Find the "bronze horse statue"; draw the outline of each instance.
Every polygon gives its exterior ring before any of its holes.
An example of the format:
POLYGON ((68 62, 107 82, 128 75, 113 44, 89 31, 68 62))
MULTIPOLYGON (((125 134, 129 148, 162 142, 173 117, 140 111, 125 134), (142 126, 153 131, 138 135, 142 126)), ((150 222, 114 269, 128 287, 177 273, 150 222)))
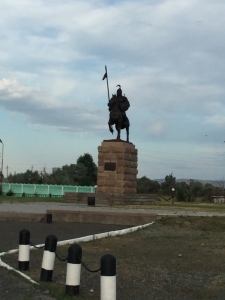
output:
POLYGON ((109 101, 108 104, 110 113, 109 116, 109 121, 108 123, 110 132, 113 134, 114 131, 112 125, 115 125, 115 127, 117 131, 117 139, 120 139, 120 133, 121 129, 126 129, 126 133, 127 137, 126 141, 129 142, 129 128, 130 124, 129 120, 126 115, 125 111, 129 108, 130 105, 128 99, 124 96, 122 96, 122 90, 119 88, 117 91, 117 95, 112 95, 112 97, 109 101))

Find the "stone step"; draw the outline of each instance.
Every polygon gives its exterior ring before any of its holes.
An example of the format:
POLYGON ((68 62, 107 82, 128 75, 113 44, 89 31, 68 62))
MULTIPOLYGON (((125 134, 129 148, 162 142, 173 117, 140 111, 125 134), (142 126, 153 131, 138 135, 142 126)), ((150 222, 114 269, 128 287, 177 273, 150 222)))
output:
POLYGON ((139 194, 131 195, 114 195, 99 193, 65 193, 65 202, 72 203, 79 203, 86 204, 87 202, 88 197, 95 197, 95 200, 96 204, 112 205, 113 204, 138 204, 143 205, 154 204, 157 199, 158 201, 158 196, 156 195, 139 194))

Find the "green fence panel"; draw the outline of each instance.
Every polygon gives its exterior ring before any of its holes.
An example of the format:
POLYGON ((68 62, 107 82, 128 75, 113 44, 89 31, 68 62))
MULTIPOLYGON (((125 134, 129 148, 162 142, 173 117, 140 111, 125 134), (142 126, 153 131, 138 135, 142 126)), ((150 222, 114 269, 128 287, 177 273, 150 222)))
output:
POLYGON ((78 186, 78 192, 83 193, 91 193, 92 192, 92 188, 91 187, 83 186, 78 186))
POLYGON ((22 196, 23 190, 23 186, 22 184, 12 183, 11 184, 10 188, 14 195, 17 196, 22 196))
POLYGON ((49 195, 49 185, 36 185, 36 194, 41 197, 48 197, 49 195))
POLYGON ((78 191, 78 187, 76 186, 64 186, 64 193, 69 192, 77 192, 78 191))
POLYGON ((61 198, 64 194, 63 187, 62 185, 49 185, 49 192, 53 197, 56 196, 60 197, 61 195, 61 198))
POLYGON ((23 193, 28 196, 28 195, 30 196, 34 196, 36 187, 36 185, 32 184, 23 184, 23 193))
POLYGON ((91 193, 95 193, 96 191, 96 187, 86 186, 73 186, 51 185, 46 185, 38 184, 40 185, 31 184, 27 184, 7 183, 2 183, 2 189, 3 195, 6 195, 9 190, 12 190, 14 196, 23 196, 21 195, 29 196, 33 196, 37 195, 41 197, 48 197, 51 193, 51 196, 56 197, 62 197, 66 192, 70 192, 91 193))
POLYGON ((10 184, 8 183, 2 183, 2 191, 3 195, 6 195, 7 193, 10 189, 10 184))

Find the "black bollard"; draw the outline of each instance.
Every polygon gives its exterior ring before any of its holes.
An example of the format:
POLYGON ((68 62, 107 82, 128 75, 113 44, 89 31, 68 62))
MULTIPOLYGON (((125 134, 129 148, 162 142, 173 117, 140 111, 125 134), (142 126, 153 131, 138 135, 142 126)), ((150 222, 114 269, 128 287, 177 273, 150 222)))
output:
POLYGON ((113 255, 109 254, 107 254, 101 257, 101 269, 100 288, 101 289, 100 298, 102 300, 116 300, 116 259, 113 255))
POLYGON ((87 200, 87 204, 91 206, 95 206, 95 197, 88 197, 87 200))
POLYGON ((19 245, 18 264, 18 269, 21 271, 25 271, 29 270, 29 266, 30 250, 30 233, 28 230, 24 229, 20 231, 19 238, 19 245))
POLYGON ((52 214, 47 214, 47 222, 48 224, 52 223, 52 214))
POLYGON ((56 236, 52 235, 50 235, 46 237, 45 243, 45 247, 43 255, 42 267, 41 270, 40 281, 47 282, 51 282, 53 273, 55 258, 55 253, 57 246, 57 240, 56 236))
POLYGON ((66 294, 73 295, 79 295, 80 278, 81 270, 81 269, 82 249, 80 245, 76 244, 74 244, 69 247, 68 252, 67 270, 66 277, 66 285, 65 290, 66 294))

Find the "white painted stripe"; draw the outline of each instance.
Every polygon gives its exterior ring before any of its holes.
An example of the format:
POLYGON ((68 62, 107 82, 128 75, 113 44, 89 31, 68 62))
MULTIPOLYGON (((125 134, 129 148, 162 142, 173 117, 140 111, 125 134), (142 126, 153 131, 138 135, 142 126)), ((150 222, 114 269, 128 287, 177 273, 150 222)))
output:
POLYGON ((47 251, 45 250, 43 255, 42 268, 46 270, 51 270, 51 272, 54 268, 55 254, 54 252, 47 251))
POLYGON ((18 261, 22 262, 25 261, 29 261, 30 255, 30 246, 28 245, 19 245, 19 250, 18 261))
POLYGON ((100 300, 116 300, 116 276, 101 276, 100 279, 100 290, 101 288, 100 296, 100 300))
POLYGON ((66 281, 66 285, 73 286, 79 286, 80 284, 81 265, 82 264, 75 264, 67 263, 66 281))
MULTIPOLYGON (((109 232, 92 235, 87 236, 63 241, 57 242, 57 245, 64 245, 76 243, 81 242, 85 242, 97 239, 105 238, 105 237, 122 235, 127 234, 146 227, 151 225, 155 222, 153 220, 153 222, 146 224, 133 227, 121 230, 111 231, 109 232)), ((6 254, 15 253, 19 251, 18 249, 14 249, 12 250, 8 250, 10 251, 0 253, 0 257, 6 254)), ((40 245, 36 245, 36 247, 42 247, 46 244, 38 244, 40 245)), ((34 246, 30 246, 30 250, 35 248, 34 246)))
POLYGON ((23 273, 11 267, 7 264, 3 262, 2 261, 0 257, 0 266, 1 266, 8 269, 8 270, 12 270, 20 275, 25 278, 32 283, 37 284, 39 284, 30 278, 30 277, 23 273))
POLYGON ((124 235, 130 233, 134 232, 140 229, 144 228, 153 224, 155 222, 151 222, 151 223, 146 224, 120 230, 112 231, 109 232, 92 235, 87 236, 73 239, 61 241, 57 243, 58 246, 61 245, 74 244, 72 243, 86 242, 94 240, 112 236, 124 235))
MULTIPOLYGON (((146 224, 133 227, 121 230, 113 231, 106 233, 102 233, 94 235, 91 235, 84 237, 57 242, 57 245, 64 245, 76 243, 81 242, 90 241, 96 239, 100 239, 108 236, 112 236, 121 235, 136 231, 136 230, 144 228, 153 224, 154 222, 153 220, 153 222, 146 224)), ((14 249, 12 250, 8 250, 10 251, 0 253, 0 266, 2 266, 10 270, 12 270, 19 274, 28 280, 33 283, 38 284, 38 283, 34 281, 28 276, 17 270, 13 268, 1 261, 1 256, 3 256, 7 254, 10 254, 15 253, 19 251, 19 249, 14 249)), ((36 247, 42 247, 46 244, 38 244, 40 245, 36 245, 36 247)), ((30 246, 30 250, 35 248, 34 246, 30 246)))

